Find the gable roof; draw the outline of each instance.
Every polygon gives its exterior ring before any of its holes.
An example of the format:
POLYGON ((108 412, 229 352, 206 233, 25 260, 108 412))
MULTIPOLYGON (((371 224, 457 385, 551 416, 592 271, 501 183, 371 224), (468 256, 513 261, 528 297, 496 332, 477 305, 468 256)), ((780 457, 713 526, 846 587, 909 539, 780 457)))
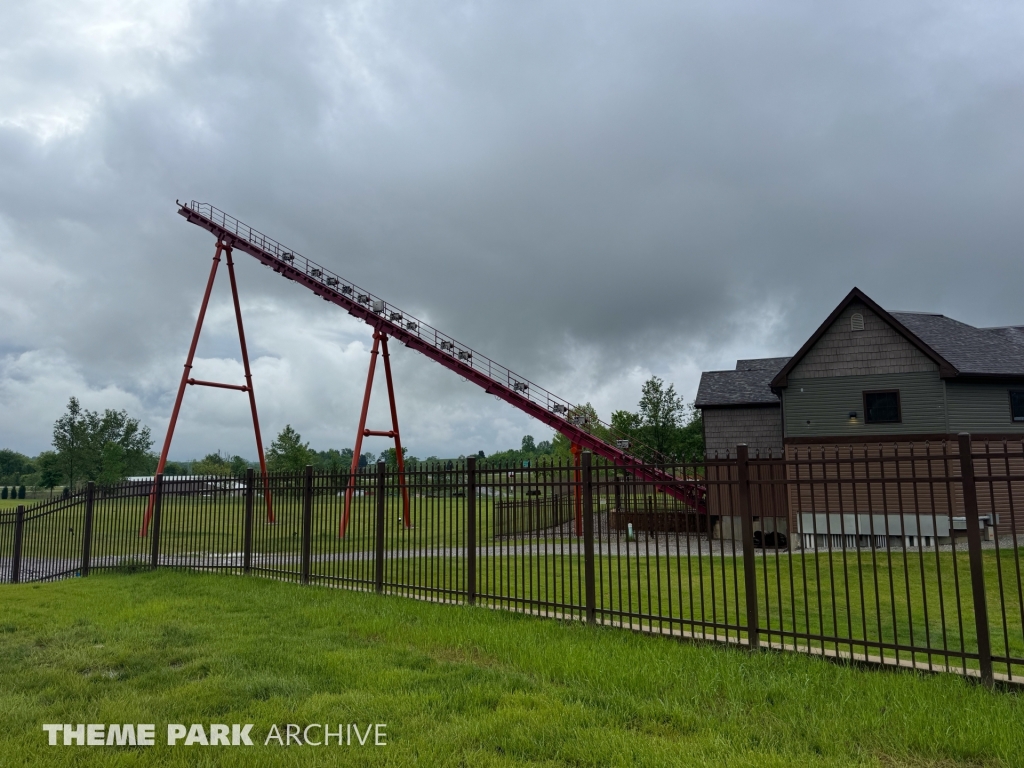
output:
POLYGON ((737 360, 735 371, 770 371, 774 376, 790 359, 790 357, 783 357, 737 360))
POLYGON ((988 328, 977 328, 940 314, 901 312, 890 313, 929 346, 937 351, 955 366, 958 375, 993 376, 1024 376, 1024 328, 1018 327, 988 328))
POLYGON ((791 359, 786 364, 771 381, 772 389, 788 387, 788 376, 805 355, 811 350, 851 303, 858 301, 864 304, 887 323, 910 343, 917 348, 938 366, 940 378, 956 377, 958 370, 953 364, 920 338, 889 312, 885 310, 859 289, 854 287, 791 359))
POLYGON ((770 385, 773 376, 790 358, 783 357, 746 360, 739 360, 735 370, 703 372, 695 401, 696 408, 739 406, 745 405, 756 406, 778 406, 780 402, 779 398, 772 390, 770 385))

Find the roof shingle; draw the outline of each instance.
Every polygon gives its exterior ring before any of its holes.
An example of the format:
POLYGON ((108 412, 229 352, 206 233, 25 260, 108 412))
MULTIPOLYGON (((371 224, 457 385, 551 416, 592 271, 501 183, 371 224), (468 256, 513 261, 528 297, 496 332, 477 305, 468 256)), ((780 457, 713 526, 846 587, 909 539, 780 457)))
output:
POLYGON ((1024 331, 1021 327, 977 328, 940 314, 933 314, 906 312, 890 312, 892 316, 921 340, 955 367, 960 374, 975 375, 1024 375, 1024 331))
POLYGON ((781 400, 771 391, 770 383, 775 375, 790 358, 766 358, 753 360, 738 360, 736 370, 703 372, 694 405, 698 408, 720 406, 755 405, 778 405, 781 400))

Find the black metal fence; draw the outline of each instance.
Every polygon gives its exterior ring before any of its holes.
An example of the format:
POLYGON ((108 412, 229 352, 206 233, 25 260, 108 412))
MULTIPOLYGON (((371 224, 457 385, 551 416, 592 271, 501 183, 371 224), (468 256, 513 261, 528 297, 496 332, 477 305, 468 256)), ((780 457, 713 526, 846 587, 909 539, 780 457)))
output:
POLYGON ((681 637, 963 674, 984 680, 1019 681, 1024 663, 1024 583, 1021 578, 1018 516, 1024 508, 1024 442, 974 443, 965 437, 936 443, 788 448, 785 458, 750 457, 744 445, 727 457, 662 467, 674 481, 649 483, 583 455, 581 467, 556 464, 512 468, 467 461, 408 470, 403 476, 381 464, 361 474, 306 472, 267 477, 272 509, 267 508, 264 479, 250 471, 245 478, 182 483, 158 477, 152 522, 144 534, 142 523, 153 486, 150 482, 86 488, 65 498, 0 513, 0 582, 24 582, 83 576, 98 569, 183 568, 255 575, 447 602, 469 603, 681 637), (340 535, 348 494, 349 507, 344 537, 340 535))

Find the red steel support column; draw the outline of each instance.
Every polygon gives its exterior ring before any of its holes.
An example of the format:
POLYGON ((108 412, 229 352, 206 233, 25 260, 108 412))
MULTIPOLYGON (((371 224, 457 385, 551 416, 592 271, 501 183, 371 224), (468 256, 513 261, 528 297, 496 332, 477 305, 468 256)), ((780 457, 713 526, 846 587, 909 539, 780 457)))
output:
POLYGON ((392 423, 392 428, 394 435, 397 465, 399 474, 399 481, 403 498, 403 520, 405 529, 411 526, 410 513, 409 493, 405 480, 404 460, 400 437, 394 391, 386 335, 381 333, 382 350, 385 375, 389 398, 392 423))
POLYGON ((264 492, 268 522, 272 524, 276 522, 272 507, 271 493, 267 479, 267 471, 259 424, 245 337, 232 257, 232 251, 231 247, 226 247, 226 264, 228 271, 238 331, 246 385, 248 392, 254 426, 255 438, 264 486, 264 492))
POLYGON ((374 334, 367 380, 359 423, 348 485, 346 491, 343 514, 339 529, 339 537, 344 537, 349 522, 351 501, 354 491, 355 478, 357 473, 363 435, 365 427, 380 339, 380 333, 376 330, 374 334))
MULTIPOLYGON (((201 305, 192 341, 187 357, 168 428, 155 475, 160 475, 164 470, 170 445, 196 349, 216 274, 220 262, 221 252, 224 247, 222 243, 218 241, 203 299, 201 305)), ((149 524, 152 516, 155 499, 156 487, 155 483, 150 495, 140 534, 143 537, 147 535, 149 524)))

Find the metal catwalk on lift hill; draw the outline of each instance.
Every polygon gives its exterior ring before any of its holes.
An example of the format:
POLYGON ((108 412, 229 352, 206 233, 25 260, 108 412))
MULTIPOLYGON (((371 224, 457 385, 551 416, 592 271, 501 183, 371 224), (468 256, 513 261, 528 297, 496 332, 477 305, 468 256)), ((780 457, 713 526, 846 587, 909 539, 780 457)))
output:
POLYGON ((249 254, 279 274, 311 290, 314 294, 343 308, 353 316, 440 364, 559 432, 576 444, 611 461, 637 477, 655 484, 667 494, 702 512, 707 512, 702 484, 678 480, 667 472, 645 465, 626 448, 608 442, 590 433, 577 407, 387 302, 209 204, 192 201, 186 204, 178 203, 179 213, 188 221, 209 231, 226 245, 249 254))

